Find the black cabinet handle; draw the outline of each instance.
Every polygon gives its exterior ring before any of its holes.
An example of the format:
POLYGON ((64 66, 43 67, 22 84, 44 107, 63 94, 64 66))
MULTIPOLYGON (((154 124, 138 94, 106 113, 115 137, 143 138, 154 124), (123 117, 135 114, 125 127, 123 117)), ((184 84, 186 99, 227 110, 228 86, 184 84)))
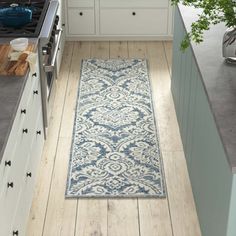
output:
POLYGON ((9 160, 10 161, 5 161, 5 166, 11 166, 11 161, 9 160))
POLYGON ((7 185, 8 188, 13 188, 14 185, 13 182, 8 182, 7 185))
POLYGON ((17 230, 15 231, 13 231, 13 235, 14 236, 14 235, 17 236, 19 235, 19 231, 17 230))
POLYGON ((65 27, 65 23, 63 23, 62 26, 65 27))
POLYGON ((83 12, 80 12, 79 15, 82 16, 83 16, 83 12))
POLYGON ((32 76, 33 77, 37 77, 37 73, 33 73, 32 76))
POLYGON ((26 175, 28 177, 32 177, 32 173, 31 172, 27 172, 26 175))
POLYGON ((38 90, 34 90, 33 93, 33 94, 37 94, 38 96, 38 90))
POLYGON ((132 12, 132 15, 135 16, 136 14, 136 12, 132 12))
POLYGON ((39 130, 40 131, 36 131, 37 136, 38 135, 41 135, 41 131, 39 130))
POLYGON ((26 114, 26 109, 21 109, 21 114, 24 114, 22 113, 26 114))
POLYGON ((24 128, 22 132, 24 133, 28 133, 28 129, 26 128, 25 130, 24 128))

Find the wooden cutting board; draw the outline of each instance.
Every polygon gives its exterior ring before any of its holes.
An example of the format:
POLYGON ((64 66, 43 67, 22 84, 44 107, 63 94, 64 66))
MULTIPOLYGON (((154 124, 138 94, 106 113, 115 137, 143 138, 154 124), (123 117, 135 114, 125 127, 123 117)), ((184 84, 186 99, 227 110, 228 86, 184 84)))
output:
MULTIPOLYGON (((7 76, 5 75, 13 76, 11 75, 18 76, 24 76, 26 73, 29 67, 29 63, 28 62, 24 60, 19 63, 18 61, 10 61, 9 59, 9 55, 12 51, 12 49, 10 45, 8 44, 0 44, 0 76, 3 75, 7 76), (14 68, 15 67, 17 68, 14 68)), ((35 51, 35 44, 29 44, 29 45, 26 50, 31 52, 35 51)))

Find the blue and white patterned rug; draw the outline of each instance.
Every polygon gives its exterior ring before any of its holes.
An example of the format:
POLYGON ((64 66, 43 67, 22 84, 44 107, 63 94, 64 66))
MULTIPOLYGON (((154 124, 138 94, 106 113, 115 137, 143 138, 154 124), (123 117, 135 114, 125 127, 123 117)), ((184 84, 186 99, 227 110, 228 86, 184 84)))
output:
POLYGON ((164 177, 158 137, 155 123, 150 84, 146 60, 138 59, 123 60, 119 59, 102 60, 98 59, 89 59, 82 62, 82 67, 75 119, 66 192, 66 197, 165 197, 165 190, 164 177))

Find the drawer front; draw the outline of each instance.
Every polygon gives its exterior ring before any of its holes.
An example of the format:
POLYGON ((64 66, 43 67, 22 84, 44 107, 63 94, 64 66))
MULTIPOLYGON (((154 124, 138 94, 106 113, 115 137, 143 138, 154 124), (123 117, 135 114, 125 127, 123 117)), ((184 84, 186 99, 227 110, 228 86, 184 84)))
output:
MULTIPOLYGON (((0 207, 1 211, 0 212, 0 235, 10 235, 9 233, 10 227, 19 198, 19 194, 22 188, 22 183, 24 176, 24 170, 25 172, 27 162, 29 149, 31 140, 30 135, 30 131, 26 133, 21 132, 17 140, 16 148, 13 152, 14 159, 12 161, 12 165, 10 168, 8 173, 4 179, 1 186, 0 207)), ((29 123, 28 118, 24 124, 29 123)))
POLYGON ((32 201, 34 189, 37 173, 37 167, 38 167, 42 151, 44 141, 43 130, 43 123, 42 114, 38 114, 37 123, 34 129, 34 134, 32 140, 33 140, 27 166, 24 177, 22 187, 20 198, 15 215, 13 223, 11 227, 11 232, 16 231, 21 235, 25 235, 26 226, 32 201), (42 134, 37 134, 37 133, 40 129, 41 133, 42 134))
POLYGON ((89 8, 93 8, 94 6, 94 0, 68 0, 68 7, 80 7, 84 8, 82 7, 89 8))
POLYGON ((147 8, 164 7, 168 7, 169 1, 167 0, 100 0, 100 8, 138 8, 147 8))
POLYGON ((78 8, 74 9, 69 9, 68 14, 68 20, 69 34, 82 35, 90 35, 95 34, 94 9, 89 9, 78 8))
POLYGON ((108 9, 102 9, 100 13, 100 22, 101 26, 100 33, 104 35, 166 35, 168 26, 168 10, 166 9, 108 9))

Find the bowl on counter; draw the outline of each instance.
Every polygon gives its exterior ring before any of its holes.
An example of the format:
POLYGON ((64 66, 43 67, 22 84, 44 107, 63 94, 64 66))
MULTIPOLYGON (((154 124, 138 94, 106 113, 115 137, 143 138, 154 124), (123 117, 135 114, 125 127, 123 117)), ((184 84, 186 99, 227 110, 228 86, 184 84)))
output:
POLYGON ((27 48, 28 44, 28 38, 17 38, 15 39, 10 41, 10 44, 13 50, 18 51, 23 51, 27 48))

